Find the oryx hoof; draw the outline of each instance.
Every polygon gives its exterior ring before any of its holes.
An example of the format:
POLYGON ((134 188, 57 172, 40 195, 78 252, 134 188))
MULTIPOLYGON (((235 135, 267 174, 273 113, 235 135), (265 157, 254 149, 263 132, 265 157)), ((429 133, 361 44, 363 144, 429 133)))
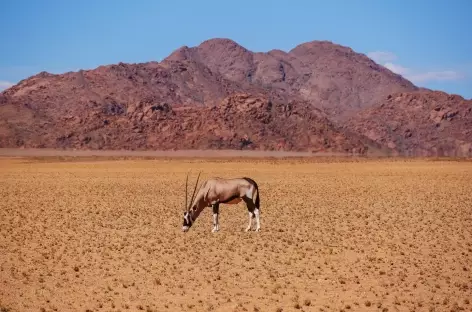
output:
POLYGON ((255 231, 258 232, 260 231, 260 228, 256 228, 255 231))
POLYGON ((245 232, 247 232, 251 230, 251 227, 249 227, 245 229, 245 232))
POLYGON ((212 230, 212 234, 213 233, 220 231, 216 228, 213 228, 212 230))

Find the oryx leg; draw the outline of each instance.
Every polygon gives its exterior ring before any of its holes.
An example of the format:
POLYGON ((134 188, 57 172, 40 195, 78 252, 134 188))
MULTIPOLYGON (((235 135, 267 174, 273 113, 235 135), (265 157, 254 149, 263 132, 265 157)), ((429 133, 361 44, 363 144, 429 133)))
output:
POLYGON ((255 231, 260 231, 260 213, 259 209, 255 208, 254 213, 256 221, 256 227, 255 231))
POLYGON ((212 232, 216 232, 219 231, 219 224, 218 220, 219 212, 219 202, 215 202, 217 203, 212 204, 213 216, 213 227, 212 232))
POLYGON ((245 231, 247 232, 247 231, 251 230, 252 225, 252 221, 254 217, 254 214, 250 211, 248 212, 249 216, 249 221, 248 226, 245 231))
POLYGON ((247 231, 251 230, 254 217, 257 221, 257 216, 255 212, 255 205, 252 200, 252 199, 246 196, 244 196, 243 199, 246 204, 248 210, 249 220, 248 226, 245 231, 247 232, 247 231))

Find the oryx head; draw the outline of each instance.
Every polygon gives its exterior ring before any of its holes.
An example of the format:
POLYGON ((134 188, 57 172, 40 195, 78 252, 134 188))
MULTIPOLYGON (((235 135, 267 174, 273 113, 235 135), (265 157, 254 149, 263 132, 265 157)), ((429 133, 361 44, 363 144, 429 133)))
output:
POLYGON ((188 198, 187 200, 188 194, 188 173, 186 178, 185 195, 185 207, 186 211, 184 212, 183 219, 183 224, 182 231, 187 232, 192 225, 194 221, 193 214, 194 211, 190 208, 193 203, 195 193, 198 183, 201 172, 199 172, 195 186, 193 193, 191 197, 190 203, 188 203, 188 198))

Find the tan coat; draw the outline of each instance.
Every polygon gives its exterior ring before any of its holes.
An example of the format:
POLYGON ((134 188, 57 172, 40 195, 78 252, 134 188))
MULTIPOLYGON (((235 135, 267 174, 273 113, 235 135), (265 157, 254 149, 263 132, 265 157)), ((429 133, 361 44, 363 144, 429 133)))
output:
POLYGON ((214 226, 213 231, 218 231, 219 227, 218 221, 219 207, 220 204, 237 204, 244 200, 249 213, 249 225, 246 231, 250 229, 252 219, 256 217, 257 226, 256 231, 260 230, 260 223, 259 219, 260 207, 259 192, 257 183, 253 180, 246 177, 229 179, 214 177, 203 182, 198 191, 193 201, 184 215, 184 223, 183 230, 187 231, 193 223, 198 217, 205 207, 213 207, 214 226))

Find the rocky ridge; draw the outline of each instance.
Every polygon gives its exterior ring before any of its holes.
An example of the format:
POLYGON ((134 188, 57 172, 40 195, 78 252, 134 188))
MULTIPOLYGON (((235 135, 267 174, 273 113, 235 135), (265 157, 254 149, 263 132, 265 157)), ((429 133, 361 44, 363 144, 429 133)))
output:
POLYGON ((0 147, 41 147, 91 149, 252 149, 349 152, 362 153, 379 149, 393 155, 472 155, 472 143, 470 115, 471 101, 458 96, 419 88, 407 80, 352 49, 326 41, 314 41, 301 44, 289 51, 251 52, 230 39, 209 39, 195 47, 180 47, 161 62, 130 64, 123 63, 56 75, 43 72, 22 81, 0 94, 0 147))

